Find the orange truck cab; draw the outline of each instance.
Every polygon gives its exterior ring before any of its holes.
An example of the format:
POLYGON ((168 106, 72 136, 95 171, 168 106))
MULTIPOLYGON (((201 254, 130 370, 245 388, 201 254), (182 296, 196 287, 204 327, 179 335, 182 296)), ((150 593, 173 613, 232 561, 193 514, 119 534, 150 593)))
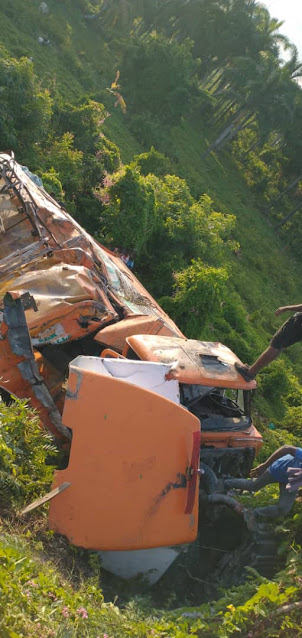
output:
POLYGON ((117 255, 99 244, 38 184, 35 176, 8 155, 0 153, 0 387, 3 400, 11 396, 27 398, 40 414, 41 424, 70 449, 68 468, 55 474, 54 489, 69 483, 64 492, 56 491, 50 506, 50 526, 67 535, 72 543, 102 551, 105 565, 123 575, 132 575, 143 565, 155 564, 155 550, 162 570, 175 556, 172 546, 193 542, 197 535, 199 480, 203 465, 207 464, 219 476, 247 476, 263 440, 251 421, 251 396, 256 381, 245 382, 233 366, 239 359, 225 345, 187 339, 117 255))
POLYGON ((174 363, 168 377, 179 380, 182 404, 199 419, 201 427, 201 459, 213 469, 217 476, 230 474, 245 476, 249 474, 255 455, 261 449, 262 437, 252 423, 251 414, 251 394, 256 385, 256 381, 246 382, 237 371, 234 364, 238 359, 229 348, 220 343, 205 342, 175 337, 142 335, 129 337, 124 353, 132 357, 134 352, 143 360, 174 363))

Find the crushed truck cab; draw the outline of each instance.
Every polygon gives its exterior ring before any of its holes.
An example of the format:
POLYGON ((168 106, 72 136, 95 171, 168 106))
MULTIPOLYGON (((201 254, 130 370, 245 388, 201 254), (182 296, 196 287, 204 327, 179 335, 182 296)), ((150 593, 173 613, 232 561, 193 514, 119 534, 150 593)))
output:
POLYGON ((172 367, 167 378, 179 380, 182 404, 199 419, 201 426, 201 459, 213 469, 217 476, 231 474, 246 476, 251 469, 255 454, 260 450, 263 440, 252 423, 251 414, 251 390, 256 387, 255 381, 246 383, 233 365, 238 359, 229 348, 220 343, 204 342, 189 339, 152 335, 140 335, 128 337, 125 352, 131 357, 133 352, 145 361, 172 362, 172 367))
POLYGON ((50 507, 50 525, 65 534, 76 544, 106 551, 134 551, 191 542, 196 536, 197 530, 200 463, 209 465, 217 475, 247 476, 263 440, 251 421, 251 396, 256 381, 245 382, 235 369, 236 355, 224 345, 187 339, 118 256, 97 242, 36 182, 35 177, 6 154, 0 154, 0 385, 3 400, 9 397, 28 398, 40 414, 41 424, 59 441, 70 448, 69 467, 56 473, 54 488, 67 481, 71 485, 52 500, 50 507), (127 524, 119 525, 121 513, 127 524))

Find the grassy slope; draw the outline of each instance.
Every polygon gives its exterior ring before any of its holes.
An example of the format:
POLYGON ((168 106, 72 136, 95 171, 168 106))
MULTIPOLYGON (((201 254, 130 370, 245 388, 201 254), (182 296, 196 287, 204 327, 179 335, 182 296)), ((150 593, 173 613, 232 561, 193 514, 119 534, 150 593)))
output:
MULTIPOLYGON (((291 551, 289 566, 279 576, 279 582, 269 581, 251 572, 250 578, 245 584, 223 593, 218 601, 192 608, 186 607, 173 611, 154 609, 150 599, 139 596, 121 607, 118 599, 105 604, 99 584, 102 576, 97 555, 87 551, 73 548, 64 537, 53 535, 45 529, 45 519, 35 514, 27 523, 5 522, 0 533, 0 638, 126 638, 130 636, 138 638, 189 638, 226 638, 233 635, 255 638, 278 635, 282 638, 294 638, 301 635, 301 609, 300 594, 302 567, 298 552, 291 551), (293 603, 291 609, 287 611, 287 605, 293 603)), ((286 545, 290 545, 290 537, 286 545)))
POLYGON ((79 10, 74 10, 72 2, 58 2, 51 0, 47 3, 49 10, 48 15, 42 15, 39 10, 40 0, 30 0, 26 3, 22 0, 11 3, 0 0, 0 41, 12 56, 18 57, 25 56, 32 58, 35 67, 35 71, 40 78, 43 86, 47 88, 54 89, 65 99, 76 99, 88 90, 97 91, 107 86, 112 77, 107 72, 111 73, 112 57, 103 41, 93 33, 93 25, 87 23, 79 10), (49 38, 50 42, 48 46, 39 44, 38 40, 40 36, 49 38))
MULTIPOLYGON (((237 225, 234 238, 241 244, 240 256, 232 259, 232 284, 243 300, 250 323, 253 339, 244 344, 237 343, 236 325, 229 337, 221 332, 221 328, 210 325, 200 334, 200 338, 223 341, 250 363, 268 344, 270 337, 281 322, 274 315, 274 310, 280 305, 299 302, 302 294, 299 266, 293 259, 257 206, 252 195, 239 172, 229 152, 225 151, 218 155, 202 156, 216 134, 200 121, 184 121, 172 130, 165 130, 158 149, 170 157, 173 171, 186 179, 195 197, 206 192, 212 197, 216 210, 237 215, 237 225), (242 347, 249 355, 239 354, 242 347)), ((134 155, 146 150, 132 134, 129 129, 130 112, 125 116, 113 106, 114 98, 104 91, 110 84, 119 65, 117 42, 105 43, 98 22, 85 20, 78 8, 78 0, 48 1, 49 15, 43 16, 39 11, 40 0, 15 0, 11 3, 0 0, 0 31, 1 41, 11 54, 17 56, 26 55, 32 57, 35 70, 41 81, 41 85, 58 94, 65 100, 73 101, 87 92, 106 95, 106 105, 111 114, 104 124, 104 132, 119 146, 123 163, 129 163, 134 155), (49 37, 51 44, 47 46, 40 45, 37 40, 40 35, 49 37)), ((259 392, 256 400, 261 413, 274 420, 282 417, 282 404, 264 401, 259 392)), ((295 373, 302 379, 302 364, 299 344, 287 350, 281 359, 294 367, 295 373)))
MULTIPOLYGON (((287 252, 276 234, 258 209, 231 158, 227 153, 202 159, 202 155, 207 147, 207 135, 198 124, 184 122, 172 131, 169 143, 161 150, 172 156, 176 173, 187 179, 195 196, 205 192, 212 196, 217 210, 234 213, 237 217, 236 237, 241 243, 241 257, 233 260, 234 284, 245 302, 252 321, 259 326, 264 346, 269 334, 277 324, 273 318, 273 311, 278 305, 297 302, 302 299, 299 266, 287 252)), ((86 23, 73 9, 72 2, 49 0, 50 16, 42 17, 38 10, 40 0, 15 0, 11 3, 0 0, 0 39, 9 52, 17 57, 23 55, 32 56, 36 72, 40 76, 42 85, 55 89, 67 99, 75 99, 91 87, 95 92, 106 87, 114 76, 116 65, 107 48, 95 35, 94 25, 86 23), (38 35, 47 35, 51 41, 49 48, 38 45, 38 35)), ((186 636, 190 629, 177 623, 159 627, 154 619, 147 618, 144 612, 133 609, 121 615, 113 608, 104 608, 102 621, 96 617, 93 629, 86 628, 77 611, 81 606, 91 606, 91 615, 99 603, 92 595, 81 590, 75 601, 73 591, 60 572, 52 567, 50 572, 44 565, 44 556, 41 563, 22 545, 22 541, 6 538, 0 541, 0 553, 4 564, 3 551, 9 564, 5 564, 3 578, 10 578, 13 585, 8 588, 6 602, 10 604, 12 613, 11 628, 16 627, 14 618, 22 613, 28 627, 17 635, 50 636, 60 625, 63 633, 70 621, 61 615, 64 605, 72 607, 70 622, 74 628, 74 621, 81 623, 78 635, 97 636, 107 632, 115 636, 137 635, 141 637, 153 635, 186 636), (39 583, 39 574, 46 570, 44 589, 27 607, 26 583, 29 579, 39 583), (52 600, 47 594, 52 590, 59 600, 53 620, 49 622, 52 600), (18 549, 9 554, 9 546, 16 547, 17 543, 18 549), (17 591, 21 592, 18 600, 17 591)), ((122 115, 114 112, 105 124, 105 133, 119 145, 123 161, 127 164, 135 154, 144 150, 131 134, 122 115)), ((293 361, 298 359, 298 349, 291 348, 290 356, 293 361)))
MULTIPOLYGON (((302 296, 300 265, 294 260, 289 251, 282 243, 266 217, 261 212, 238 170, 230 154, 226 152, 220 155, 211 154, 205 158, 201 157, 207 149, 208 141, 202 129, 196 133, 197 126, 189 122, 183 122, 171 131, 171 137, 167 146, 160 149, 172 158, 174 172, 188 181, 195 198, 206 192, 211 196, 218 211, 235 214, 237 218, 235 237, 241 247, 239 259, 234 256, 232 265, 234 286, 246 305, 250 320, 258 331, 263 347, 267 344, 268 337, 280 324, 280 320, 275 319, 274 311, 278 306, 290 303, 298 303, 302 296)), ((123 122, 122 117, 116 116, 106 122, 106 132, 120 147, 123 161, 128 162, 139 150, 136 143, 123 122)), ((292 360, 297 362, 297 347, 291 350, 289 354, 292 360)), ((210 334, 201 336, 211 338, 210 334)))
MULTIPOLYGON (((259 322, 265 346, 267 335, 279 324, 273 320, 273 310, 281 304, 298 302, 302 295, 299 266, 280 242, 278 237, 258 208, 229 154, 225 152, 221 155, 202 158, 209 141, 199 122, 184 122, 167 134, 161 151, 172 157, 174 172, 187 180, 195 197, 205 192, 213 198, 217 210, 227 213, 234 213, 237 218, 236 238, 241 244, 240 259, 233 259, 234 285, 244 300, 253 321, 259 322), (266 323, 261 326, 263 315, 266 323)), ((43 85, 54 87, 64 98, 74 100, 89 89, 97 92, 109 85, 116 68, 115 60, 101 39, 93 21, 87 22, 71 1, 59 2, 48 0, 49 14, 44 17, 39 11, 40 0, 30 0, 27 4, 20 0, 9 3, 0 0, 0 33, 1 41, 11 54, 18 56, 24 55, 32 56, 36 71, 43 85), (47 35, 51 41, 51 46, 41 46, 37 41, 38 35, 47 35)), ((112 114, 105 124, 105 133, 115 141, 120 148, 123 161, 127 163, 138 153, 144 150, 129 132, 126 119, 112 108, 112 114)))

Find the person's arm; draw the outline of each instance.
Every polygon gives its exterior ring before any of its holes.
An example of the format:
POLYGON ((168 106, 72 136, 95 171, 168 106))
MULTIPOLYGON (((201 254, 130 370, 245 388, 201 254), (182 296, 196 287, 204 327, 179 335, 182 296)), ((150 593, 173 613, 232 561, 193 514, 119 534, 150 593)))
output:
POLYGON ((283 313, 287 311, 296 312, 302 312, 302 304, 298 305, 295 305, 280 307, 275 311, 276 316, 278 316, 283 313))
POLYGON ((273 453, 266 461, 255 468, 251 472, 251 477, 257 477, 263 474, 273 462, 285 455, 290 454, 294 456, 298 447, 286 445, 280 448, 273 453))

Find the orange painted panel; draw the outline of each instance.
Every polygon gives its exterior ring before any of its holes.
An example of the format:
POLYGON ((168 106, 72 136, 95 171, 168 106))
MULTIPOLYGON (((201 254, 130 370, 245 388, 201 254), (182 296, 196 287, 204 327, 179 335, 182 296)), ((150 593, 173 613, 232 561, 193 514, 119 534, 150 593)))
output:
POLYGON ((199 456, 200 426, 198 419, 179 405, 154 393, 113 377, 78 369, 70 372, 63 417, 64 424, 73 429, 73 435, 69 465, 67 469, 56 472, 53 488, 66 481, 72 485, 50 503, 49 519, 51 528, 67 536, 72 543, 87 548, 110 550, 124 550, 139 549, 192 542, 196 538, 198 522, 198 480, 196 470, 199 456), (194 472, 187 472, 191 465, 196 468, 194 472))
POLYGON ((249 428, 242 431, 232 431, 230 430, 226 432, 216 431, 211 432, 205 431, 201 431, 201 444, 205 446, 217 448, 224 448, 228 447, 237 448, 250 447, 255 449, 255 453, 258 454, 263 444, 263 440, 261 435, 255 427, 252 424, 249 428))
POLYGON ((189 339, 156 335, 135 335, 127 338, 127 342, 134 351, 142 360, 166 363, 175 363, 167 378, 177 380, 182 383, 203 385, 227 388, 246 389, 256 389, 256 381, 246 382, 234 366, 235 361, 240 362, 238 358, 229 348, 218 342, 205 342, 189 339))
POLYGON ((126 345, 126 338, 133 335, 140 334, 159 334, 167 336, 175 336, 175 332, 171 330, 168 324, 161 319, 154 316, 148 316, 144 315, 140 316, 135 315, 133 316, 129 315, 127 318, 112 325, 107 326, 97 333, 94 338, 96 341, 106 345, 111 346, 122 353, 126 345))

